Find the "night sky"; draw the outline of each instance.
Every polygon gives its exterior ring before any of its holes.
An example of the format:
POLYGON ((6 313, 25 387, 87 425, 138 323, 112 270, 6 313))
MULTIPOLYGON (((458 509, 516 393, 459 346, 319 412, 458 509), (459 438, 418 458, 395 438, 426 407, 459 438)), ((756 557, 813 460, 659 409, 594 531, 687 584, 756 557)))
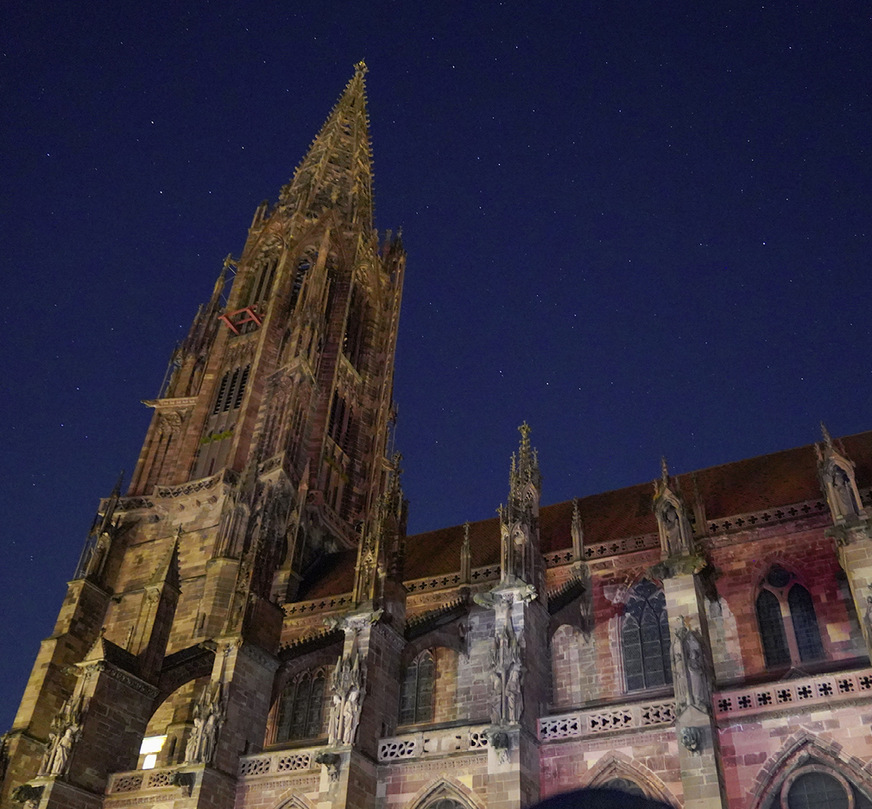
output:
POLYGON ((10 725, 41 638, 49 635, 99 499, 109 493, 121 468, 131 472, 151 413, 139 401, 156 396, 170 356, 230 252, 239 256, 255 207, 285 184, 361 58, 365 58, 375 164, 376 226, 402 229, 409 256, 397 361, 398 440, 413 533, 491 516, 507 493, 508 465, 523 419, 533 426, 547 504, 656 478, 662 453, 678 473, 813 442, 823 418, 835 436, 872 428, 870 389, 872 42, 869 5, 861 2, 676 2, 580 0, 575 3, 274 2, 246 12, 239 3, 7 2, 0 25, 0 86, 5 105, 0 134, 3 271, 2 510, 0 732, 10 725))

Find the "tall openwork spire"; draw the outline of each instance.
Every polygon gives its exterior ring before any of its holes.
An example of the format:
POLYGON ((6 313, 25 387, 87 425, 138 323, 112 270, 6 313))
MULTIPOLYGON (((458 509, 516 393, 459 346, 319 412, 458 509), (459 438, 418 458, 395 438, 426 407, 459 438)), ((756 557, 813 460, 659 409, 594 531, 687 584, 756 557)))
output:
POLYGON ((367 71, 366 64, 362 61, 355 65, 355 72, 296 171, 291 182, 282 189, 279 202, 281 207, 291 213, 313 221, 329 210, 335 211, 348 226, 358 225, 364 233, 371 232, 373 225, 372 176, 372 159, 364 77, 367 71))

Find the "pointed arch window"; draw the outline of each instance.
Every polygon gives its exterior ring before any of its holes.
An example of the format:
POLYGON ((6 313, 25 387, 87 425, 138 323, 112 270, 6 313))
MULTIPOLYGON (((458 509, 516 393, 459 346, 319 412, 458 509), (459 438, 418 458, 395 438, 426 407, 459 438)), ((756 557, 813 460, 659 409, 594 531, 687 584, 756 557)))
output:
POLYGON ((213 405, 212 416, 240 408, 245 393, 250 372, 250 364, 226 371, 223 376, 213 405))
POLYGON ((282 742, 317 738, 323 735, 323 707, 327 673, 322 669, 303 672, 286 685, 280 698, 274 742, 282 742))
POLYGON ((291 291, 290 308, 293 310, 296 304, 306 277, 313 265, 315 260, 312 254, 307 253, 300 257, 294 272, 291 291))
POLYGON ((668 685, 673 681, 669 650, 669 632, 664 592, 650 581, 644 579, 631 590, 626 604, 621 633, 623 659, 627 690, 634 691, 668 685))
POLYGON ((278 264, 278 255, 269 255, 261 257, 254 269, 249 290, 249 295, 247 296, 248 306, 267 299, 271 291, 276 269, 278 264))
POLYGON ((793 574, 780 565, 772 565, 761 585, 756 601, 756 611, 766 667, 773 668, 823 659, 825 655, 812 598, 808 590, 798 582, 793 574))
POLYGON ((401 690, 400 715, 399 720, 401 724, 407 724, 432 721, 434 713, 434 697, 435 663, 432 652, 428 650, 417 656, 406 668, 401 690))

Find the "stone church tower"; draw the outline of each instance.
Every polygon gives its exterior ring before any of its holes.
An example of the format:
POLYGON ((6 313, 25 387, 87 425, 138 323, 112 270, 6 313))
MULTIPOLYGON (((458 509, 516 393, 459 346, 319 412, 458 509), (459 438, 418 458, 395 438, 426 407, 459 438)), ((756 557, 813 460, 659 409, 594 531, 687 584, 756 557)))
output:
POLYGON ((173 357, 128 491, 103 500, 54 630, 41 647, 14 725, 0 740, 2 809, 525 809, 543 797, 583 787, 615 789, 687 809, 872 809, 872 431, 836 439, 824 427, 820 443, 683 474, 673 474, 663 459, 657 480, 543 507, 540 463, 526 423, 511 461, 507 500, 496 517, 407 537, 398 457, 389 450, 392 376, 405 258, 400 238, 378 239, 373 229, 370 146, 361 63, 278 202, 257 208, 241 258, 226 260, 214 288, 173 357))
MULTIPOLYGON (((406 253, 398 236, 381 241, 373 228, 372 167, 364 78, 367 68, 361 63, 276 204, 264 202, 256 209, 240 259, 226 258, 209 301, 200 307, 187 336, 172 356, 171 371, 158 398, 145 403, 155 411, 126 497, 117 490, 104 500, 51 637, 43 642, 12 730, 5 740, 6 778, 2 799, 5 807, 15 786, 31 782, 18 797, 39 794, 39 807, 100 807, 110 773, 137 769, 150 719, 161 724, 160 762, 197 762, 200 772, 178 776, 189 797, 177 806, 232 806, 238 757, 263 745, 282 626, 282 603, 294 600, 301 582, 329 553, 357 547, 360 536, 382 539, 382 556, 388 551, 387 523, 399 532, 402 515, 387 512, 402 501, 387 451, 392 414, 393 366, 406 253)), ((380 559, 364 560, 376 576, 380 559)), ((354 653, 367 641, 355 635, 354 653)))

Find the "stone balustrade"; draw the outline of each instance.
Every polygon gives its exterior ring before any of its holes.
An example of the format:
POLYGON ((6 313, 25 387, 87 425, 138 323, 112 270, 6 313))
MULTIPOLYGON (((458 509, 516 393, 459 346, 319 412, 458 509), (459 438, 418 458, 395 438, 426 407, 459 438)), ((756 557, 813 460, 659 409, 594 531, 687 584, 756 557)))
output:
POLYGON ((486 726, 477 726, 416 731, 380 740, 378 750, 378 761, 383 762, 432 756, 438 756, 454 753, 487 748, 488 742, 485 732, 486 726))
POLYGON ((239 778, 246 778, 263 775, 272 775, 284 773, 316 770, 319 766, 315 759, 316 755, 322 748, 300 750, 296 749, 290 750, 283 750, 241 757, 239 764, 238 772, 239 778))
MULTIPOLYGON (((189 792, 197 777, 197 772, 191 770, 190 766, 186 769, 184 765, 177 765, 176 767, 119 772, 110 775, 105 793, 110 796, 134 792, 167 789, 182 789, 189 792)), ((202 765, 193 765, 194 768, 202 769, 202 765)))
POLYGON ((836 674, 827 674, 717 692, 713 700, 717 720, 729 720, 736 716, 785 711, 791 711, 818 704, 830 705, 835 702, 872 698, 872 668, 836 674))
POLYGON ((668 726, 675 722, 674 700, 661 700, 656 702, 644 703, 633 703, 617 707, 599 708, 543 718, 539 720, 539 736, 542 741, 548 741, 597 735, 614 732, 659 726, 668 726))

